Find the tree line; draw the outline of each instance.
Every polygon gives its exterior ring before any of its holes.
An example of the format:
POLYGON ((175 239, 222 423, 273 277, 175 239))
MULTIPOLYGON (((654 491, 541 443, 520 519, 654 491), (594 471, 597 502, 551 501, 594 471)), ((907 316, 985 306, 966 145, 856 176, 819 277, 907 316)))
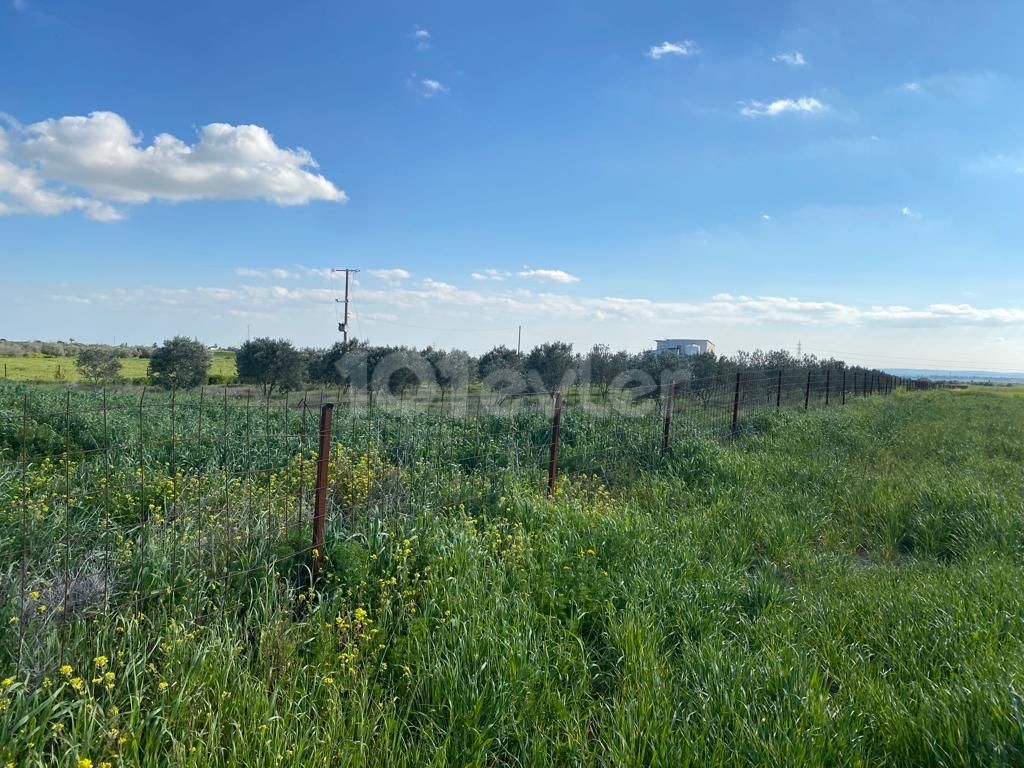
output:
MULTIPOLYGON (((265 396, 309 386, 337 387, 400 394, 425 384, 436 387, 443 395, 469 383, 479 383, 495 391, 553 392, 582 382, 606 394, 612 388, 635 388, 647 381, 662 386, 669 382, 687 382, 694 389, 734 376, 737 371, 808 370, 824 375, 825 371, 866 371, 834 358, 821 359, 813 355, 794 356, 786 350, 741 352, 729 357, 710 354, 688 356, 650 350, 632 353, 597 343, 585 352, 576 352, 570 342, 545 342, 523 353, 500 344, 477 357, 461 350, 430 347, 420 350, 405 346, 372 345, 360 340, 336 343, 328 348, 297 348, 288 340, 263 337, 244 342, 236 351, 237 383, 261 387, 265 396)), ((154 347, 149 354, 148 383, 163 388, 191 388, 210 382, 211 349, 197 340, 179 335, 154 347)), ((118 380, 121 360, 115 348, 93 346, 81 348, 75 361, 84 380, 95 383, 111 383, 118 380)))

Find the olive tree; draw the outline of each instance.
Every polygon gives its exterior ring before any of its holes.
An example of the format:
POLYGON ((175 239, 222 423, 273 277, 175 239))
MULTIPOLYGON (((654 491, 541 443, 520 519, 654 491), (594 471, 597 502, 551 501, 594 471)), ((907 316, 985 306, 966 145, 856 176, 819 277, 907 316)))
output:
POLYGON ((168 340, 152 352, 148 366, 148 374, 153 384, 169 389, 176 388, 192 388, 205 383, 211 362, 211 355, 209 349, 199 341, 183 336, 177 336, 168 340))
POLYGON ((262 385, 264 396, 270 397, 275 389, 293 389, 302 385, 308 364, 304 355, 287 340, 262 337, 245 342, 236 353, 236 362, 239 381, 243 383, 262 385))
POLYGON ((115 382, 119 379, 122 363, 115 349, 108 347, 80 347, 75 360, 75 364, 81 376, 85 381, 95 384, 115 382))

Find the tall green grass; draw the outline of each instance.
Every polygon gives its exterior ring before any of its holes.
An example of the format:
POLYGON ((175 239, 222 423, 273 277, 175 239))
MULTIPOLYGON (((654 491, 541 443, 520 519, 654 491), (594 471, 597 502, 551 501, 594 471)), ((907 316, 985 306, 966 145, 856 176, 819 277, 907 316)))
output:
MULTIPOLYGON (((972 389, 864 399, 827 411, 759 415, 737 441, 677 440, 670 457, 659 459, 657 421, 631 431, 625 422, 570 422, 566 469, 557 496, 547 497, 537 463, 509 467, 510 450, 543 447, 543 419, 523 416, 518 445, 500 445, 508 423, 472 422, 472 432, 432 418, 380 418, 362 431, 340 422, 351 446, 378 446, 406 489, 371 494, 364 509, 331 521, 326 580, 315 594, 294 580, 297 561, 279 559, 291 541, 207 531, 206 547, 183 575, 174 547, 195 532, 189 518, 153 531, 147 547, 145 603, 114 602, 102 613, 40 623, 9 600, 4 610, 19 620, 3 629, 0 765, 223 765, 637 765, 1019 765, 1024 763, 1024 398, 972 389), (31 623, 32 648, 18 646, 31 623)), ((200 443, 185 464, 213 475, 226 459, 200 443)), ((234 493, 255 493, 250 514, 269 506, 273 491, 240 486, 234 493)), ((7 500, 20 486, 14 452, 8 458, 7 500)), ((267 454, 240 444, 228 463, 267 454)), ((0 547, 16 539, 14 516, 0 531, 0 547)), ((127 559, 119 578, 137 577, 127 559)))

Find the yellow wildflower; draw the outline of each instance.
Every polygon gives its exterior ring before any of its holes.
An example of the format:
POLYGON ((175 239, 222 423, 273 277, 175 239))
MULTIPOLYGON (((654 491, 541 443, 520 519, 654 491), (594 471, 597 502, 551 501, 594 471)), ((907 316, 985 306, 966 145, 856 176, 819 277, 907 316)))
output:
POLYGON ((91 759, 87 758, 80 758, 77 763, 78 768, 93 768, 93 763, 91 759))
POLYGON ((60 667, 59 671, 61 675, 68 678, 72 675, 74 670, 71 665, 65 664, 60 667))
POLYGON ((103 670, 107 665, 109 661, 108 657, 104 655, 99 655, 94 658, 93 661, 98 670, 103 670))

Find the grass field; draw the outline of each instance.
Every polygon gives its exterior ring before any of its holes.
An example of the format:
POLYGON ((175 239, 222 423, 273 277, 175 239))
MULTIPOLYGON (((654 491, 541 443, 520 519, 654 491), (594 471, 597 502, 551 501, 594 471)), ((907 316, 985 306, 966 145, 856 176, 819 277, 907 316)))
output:
MULTIPOLYGON (((74 382, 81 380, 73 358, 32 356, 28 357, 0 356, 0 378, 4 377, 13 381, 47 382, 62 381, 74 382)), ((214 351, 209 374, 231 377, 236 375, 234 352, 214 351)), ((129 381, 144 378, 147 374, 148 360, 141 358, 123 358, 121 377, 129 381)))
POLYGON ((490 419, 467 425, 421 416, 370 421, 340 413, 331 496, 352 514, 331 524, 326 579, 316 594, 294 585, 288 535, 270 536, 309 495, 310 467, 268 436, 298 432, 298 414, 243 430, 225 408, 187 421, 183 409, 148 427, 152 439, 183 430, 182 449, 136 455, 133 414, 103 427, 117 444, 111 465, 89 453, 103 437, 95 414, 61 425, 60 393, 26 425, 15 389, 0 390, 0 563, 8 569, 0 606, 10 617, 0 636, 0 765, 218 766, 455 765, 753 766, 1022 765, 1024 749, 1024 396, 1013 390, 938 391, 858 399, 842 409, 759 415, 736 441, 680 440, 665 461, 656 456, 657 422, 648 431, 567 417, 565 473, 555 497, 545 495, 542 473, 517 452, 514 472, 499 444, 509 429, 531 435, 542 460, 544 421, 490 419), (114 585, 110 607, 95 616, 56 622, 55 572, 87 573, 106 548, 114 585), (78 452, 71 466, 41 458, 71 440, 78 452), (230 467, 280 466, 284 469, 229 478, 230 467), (212 434, 235 441, 231 454, 219 451, 212 434), (139 506, 151 517, 140 536, 139 506), (15 586, 32 588, 24 605, 15 586))

